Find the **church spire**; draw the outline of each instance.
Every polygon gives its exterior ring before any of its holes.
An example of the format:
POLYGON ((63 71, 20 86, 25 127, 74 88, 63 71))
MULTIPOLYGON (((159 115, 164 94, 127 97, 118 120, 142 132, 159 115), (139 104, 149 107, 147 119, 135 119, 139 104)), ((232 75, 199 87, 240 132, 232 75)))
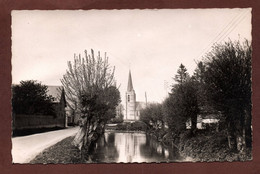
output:
POLYGON ((133 89, 133 87, 131 75, 131 71, 129 70, 128 84, 127 91, 132 91, 133 89))

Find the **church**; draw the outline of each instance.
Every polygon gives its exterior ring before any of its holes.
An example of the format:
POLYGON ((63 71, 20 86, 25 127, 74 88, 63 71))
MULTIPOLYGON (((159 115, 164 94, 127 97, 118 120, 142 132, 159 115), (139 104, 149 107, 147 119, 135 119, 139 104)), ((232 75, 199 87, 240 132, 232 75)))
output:
POLYGON ((136 101, 136 96, 135 91, 133 87, 132 79, 131 75, 131 71, 129 71, 128 82, 128 84, 126 94, 126 103, 125 110, 124 121, 127 122, 131 122, 136 121, 140 119, 140 110, 146 107, 146 103, 144 102, 140 102, 136 101))

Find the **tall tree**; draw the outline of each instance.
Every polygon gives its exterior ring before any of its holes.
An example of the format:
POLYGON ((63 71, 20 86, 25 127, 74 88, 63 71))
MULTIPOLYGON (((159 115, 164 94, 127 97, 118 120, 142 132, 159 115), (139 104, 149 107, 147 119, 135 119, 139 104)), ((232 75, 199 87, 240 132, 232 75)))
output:
POLYGON ((213 113, 216 112, 212 107, 208 98, 208 96, 206 92, 207 85, 205 82, 205 75, 206 67, 204 62, 203 61, 199 61, 197 64, 197 66, 194 71, 192 78, 194 85, 195 89, 196 87, 197 95, 198 105, 200 109, 201 114, 213 113))
POLYGON ((85 57, 78 56, 74 55, 74 62, 68 62, 68 69, 61 82, 63 84, 67 97, 69 107, 74 110, 75 114, 79 114, 81 119, 80 123, 81 127, 74 140, 74 144, 82 151, 82 155, 86 155, 86 160, 90 160, 89 157, 89 150, 95 141, 104 133, 104 129, 105 125, 109 119, 115 117, 115 107, 119 104, 120 100, 120 94, 118 89, 114 85, 114 72, 115 68, 113 68, 109 65, 108 60, 105 53, 104 58, 102 58, 99 51, 96 58, 92 49, 90 55, 85 50, 85 57))
POLYGON ((190 78, 188 73, 187 70, 183 64, 181 64, 174 79, 178 83, 174 85, 173 86, 169 97, 164 101, 163 106, 164 113, 167 120, 167 122, 172 133, 173 137, 177 143, 180 136, 180 134, 184 132, 186 129, 186 123, 191 120, 191 134, 192 136, 195 132, 197 127, 196 128, 197 122, 197 115, 199 111, 198 105, 197 94, 197 89, 196 85, 197 85, 196 81, 194 77, 190 78))
POLYGON ((170 127, 174 127, 174 132, 175 130, 177 135, 178 134, 182 132, 186 129, 186 123, 189 119, 191 122, 191 133, 194 134, 196 130, 197 120, 197 115, 199 112, 197 96, 197 91, 196 84, 193 79, 194 78, 192 78, 181 84, 175 84, 173 88, 169 98, 166 100, 164 104, 165 112, 168 118, 168 121, 170 125, 170 127))
POLYGON ((52 101, 54 100, 53 96, 47 94, 48 90, 48 87, 35 80, 30 80, 26 81, 21 81, 20 84, 12 86, 12 94, 13 92, 12 102, 13 112, 16 114, 34 114, 51 115, 55 115, 55 113, 54 109, 52 105, 52 101))
POLYGON ((233 144, 229 141, 234 139, 234 148, 238 144, 238 140, 242 137, 244 143, 246 142, 247 146, 251 146, 251 57, 252 51, 251 44, 247 41, 241 43, 238 41, 229 41, 222 44, 214 44, 212 51, 207 54, 205 63, 206 67, 205 76, 205 82, 207 85, 207 95, 210 96, 214 107, 218 110, 222 112, 222 120, 226 125, 228 134, 229 144, 230 148, 233 144))
POLYGON ((201 61, 200 60, 197 64, 197 66, 195 70, 194 69, 194 74, 193 76, 195 80, 201 83, 205 82, 204 81, 204 77, 203 79, 205 72, 205 68, 206 68, 203 62, 201 61))
POLYGON ((178 71, 177 69, 177 74, 175 76, 174 80, 180 84, 184 83, 189 77, 189 75, 186 68, 182 63, 179 67, 178 71))

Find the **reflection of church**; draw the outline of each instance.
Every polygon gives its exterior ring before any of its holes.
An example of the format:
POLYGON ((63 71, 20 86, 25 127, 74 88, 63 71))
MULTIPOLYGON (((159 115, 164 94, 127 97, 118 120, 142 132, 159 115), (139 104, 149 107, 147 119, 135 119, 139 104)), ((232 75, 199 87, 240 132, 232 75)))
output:
POLYGON ((131 78, 131 73, 129 70, 128 84, 126 94, 126 112, 124 116, 124 121, 134 121, 139 120, 140 114, 140 110, 145 107, 145 103, 143 102, 137 102, 136 100, 136 96, 135 92, 133 88, 132 77, 131 78))

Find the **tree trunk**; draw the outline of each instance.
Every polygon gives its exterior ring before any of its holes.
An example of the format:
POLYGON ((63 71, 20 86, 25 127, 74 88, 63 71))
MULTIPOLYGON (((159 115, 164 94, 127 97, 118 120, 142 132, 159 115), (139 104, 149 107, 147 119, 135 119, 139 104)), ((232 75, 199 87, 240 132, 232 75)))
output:
POLYGON ((245 114, 245 143, 247 148, 251 148, 252 146, 252 130, 251 128, 252 124, 251 126, 252 122, 252 118, 251 113, 249 113, 246 109, 245 114))
POLYGON ((228 143, 229 149, 232 149, 231 140, 231 138, 229 134, 228 137, 228 143))
POLYGON ((195 133, 197 128, 197 115, 195 115, 191 117, 191 134, 192 136, 196 134, 195 133))
POLYGON ((230 128, 230 123, 228 123, 227 128, 227 133, 228 145, 229 149, 232 149, 231 136, 229 132, 230 128))

